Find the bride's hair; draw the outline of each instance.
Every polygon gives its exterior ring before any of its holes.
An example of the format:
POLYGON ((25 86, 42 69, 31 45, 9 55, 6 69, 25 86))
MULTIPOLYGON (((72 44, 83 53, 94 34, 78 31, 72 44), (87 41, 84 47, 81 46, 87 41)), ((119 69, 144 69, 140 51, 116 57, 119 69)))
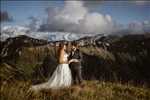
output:
POLYGON ((62 42, 62 43, 59 44, 58 53, 57 51, 58 57, 59 58, 60 57, 60 53, 64 46, 65 44, 66 46, 66 44, 62 42))

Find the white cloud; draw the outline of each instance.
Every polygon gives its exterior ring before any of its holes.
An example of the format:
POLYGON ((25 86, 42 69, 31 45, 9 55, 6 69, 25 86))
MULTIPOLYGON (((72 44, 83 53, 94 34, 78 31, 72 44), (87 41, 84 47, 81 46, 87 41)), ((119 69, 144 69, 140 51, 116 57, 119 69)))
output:
POLYGON ((150 34, 150 20, 145 20, 143 23, 143 27, 145 32, 149 32, 150 34))
POLYGON ((101 14, 97 13, 91 13, 87 14, 84 18, 85 19, 80 20, 79 29, 80 32, 83 33, 81 32, 94 33, 110 33, 108 32, 112 31, 113 27, 112 21, 110 16, 109 15, 105 16, 101 14), (109 30, 108 28, 109 26, 109 30))
POLYGON ((113 31, 114 23, 110 15, 104 15, 100 13, 96 12, 90 12, 86 6, 85 8, 83 1, 65 1, 65 4, 63 8, 59 8, 57 7, 54 9, 50 9, 48 12, 48 21, 49 27, 52 30, 58 31, 61 30, 69 32, 82 33, 109 33, 113 31))
POLYGON ((141 34, 145 32, 150 32, 150 20, 146 20, 143 22, 136 21, 129 23, 128 28, 124 27, 123 25, 118 23, 114 21, 112 17, 108 14, 105 15, 98 12, 92 12, 83 4, 86 4, 82 1, 65 1, 64 7, 59 8, 61 7, 49 8, 48 11, 48 16, 47 23, 45 24, 41 23, 45 26, 39 27, 47 31, 52 31, 50 32, 32 32, 32 27, 35 28, 34 25, 36 26, 36 24, 34 20, 29 26, 33 26, 31 27, 23 27, 19 26, 7 27, 2 28, 2 30, 1 39, 5 40, 6 38, 13 37, 20 35, 27 35, 35 38, 44 39, 48 40, 53 37, 55 41, 56 40, 60 40, 63 39, 70 40, 74 40, 84 36, 91 36, 97 34, 109 34, 113 33, 117 34, 124 34, 123 32, 124 30, 128 30, 129 33, 136 34, 141 34), (64 32, 59 32, 59 31, 63 31, 64 32), (76 33, 80 33, 81 34, 76 34, 76 33), (87 34, 82 34, 85 33, 87 34))
POLYGON ((142 22, 138 21, 134 21, 130 23, 129 22, 128 28, 130 32, 130 33, 135 34, 142 34, 146 32, 150 32, 150 21, 148 20, 146 20, 142 22))
POLYGON ((143 5, 150 4, 150 1, 148 0, 136 0, 134 1, 136 5, 143 5))

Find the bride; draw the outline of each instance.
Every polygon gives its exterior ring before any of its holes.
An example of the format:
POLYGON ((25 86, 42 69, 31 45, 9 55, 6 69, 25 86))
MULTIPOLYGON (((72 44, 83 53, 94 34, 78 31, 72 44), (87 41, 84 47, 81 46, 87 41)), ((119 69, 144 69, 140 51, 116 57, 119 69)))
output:
POLYGON ((68 87, 71 85, 72 80, 71 71, 69 67, 69 63, 73 62, 73 59, 69 61, 68 60, 68 54, 66 52, 66 46, 65 44, 61 44, 59 50, 58 49, 59 56, 58 61, 59 59, 59 63, 56 69, 53 73, 49 80, 47 82, 40 84, 31 86, 31 88, 30 89, 34 91, 39 91, 45 89, 51 89, 49 88, 53 89, 57 89, 61 88, 68 87))

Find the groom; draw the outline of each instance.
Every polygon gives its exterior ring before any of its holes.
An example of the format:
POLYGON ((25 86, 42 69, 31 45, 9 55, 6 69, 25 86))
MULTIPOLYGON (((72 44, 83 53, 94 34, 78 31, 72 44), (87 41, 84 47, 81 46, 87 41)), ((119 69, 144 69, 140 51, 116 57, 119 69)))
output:
POLYGON ((81 71, 81 64, 82 56, 80 50, 78 48, 78 44, 75 42, 74 41, 71 45, 71 52, 69 56, 69 59, 74 59, 72 60, 74 61, 69 64, 71 71, 73 79, 73 84, 81 84, 83 80, 82 78, 81 71))

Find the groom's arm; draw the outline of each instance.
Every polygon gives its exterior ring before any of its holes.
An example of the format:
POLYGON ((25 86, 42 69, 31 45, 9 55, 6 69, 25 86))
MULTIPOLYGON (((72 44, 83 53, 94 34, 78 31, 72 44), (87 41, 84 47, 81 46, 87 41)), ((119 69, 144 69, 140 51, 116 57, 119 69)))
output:
POLYGON ((83 58, 83 56, 79 49, 78 48, 79 56, 79 61, 81 62, 83 58))
POLYGON ((72 53, 70 53, 68 57, 68 60, 71 60, 72 56, 71 58, 72 53))

